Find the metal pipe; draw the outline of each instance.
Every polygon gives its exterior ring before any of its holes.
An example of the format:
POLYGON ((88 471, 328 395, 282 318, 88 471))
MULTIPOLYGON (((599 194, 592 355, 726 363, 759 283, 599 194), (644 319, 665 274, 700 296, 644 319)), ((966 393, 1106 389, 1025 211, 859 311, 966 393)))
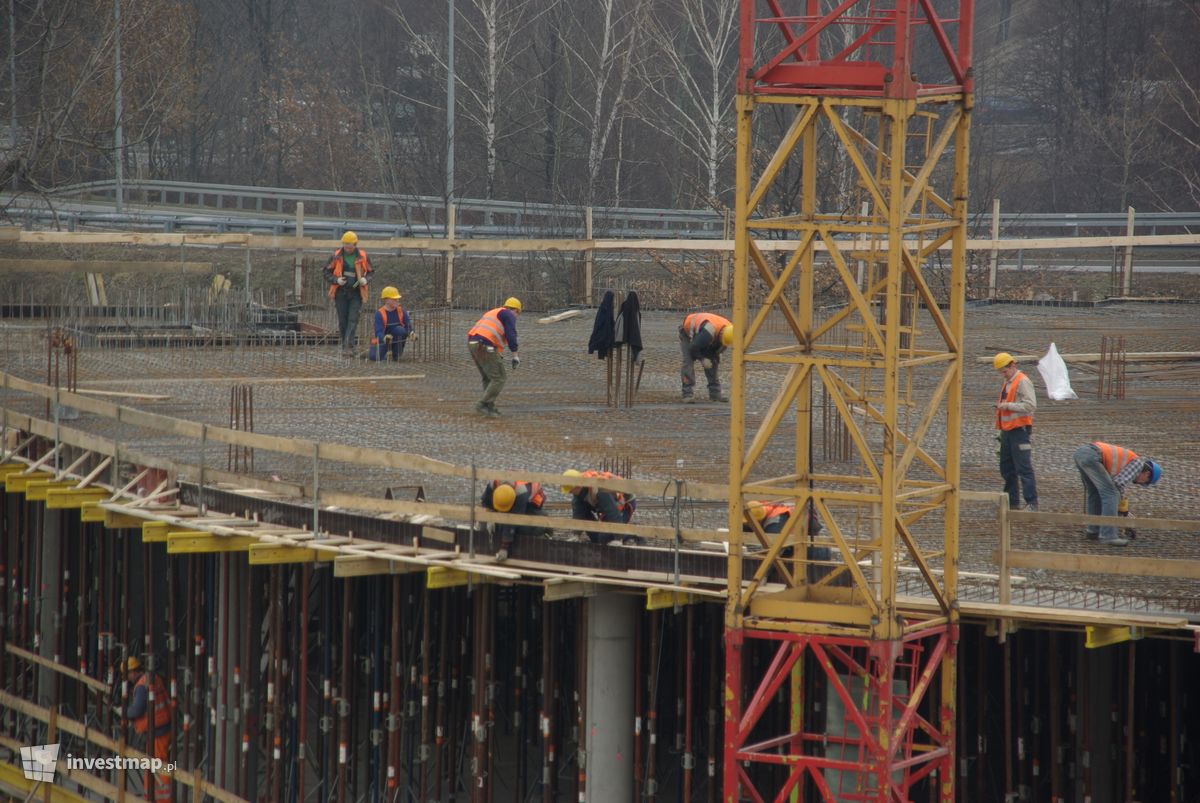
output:
MULTIPOLYGON (((444 751, 447 708, 448 701, 446 693, 448 664, 448 632, 451 597, 450 592, 439 595, 441 599, 439 622, 437 708, 434 744, 432 782, 432 794, 436 800, 442 800, 442 764, 444 751)), ((426 794, 421 800, 430 800, 426 794)))
POLYGON ((350 668, 351 656, 350 652, 351 632, 351 601, 350 582, 343 579, 342 622, 341 636, 340 689, 340 700, 335 697, 335 702, 338 707, 338 742, 337 795, 338 803, 345 803, 347 796, 347 787, 349 783, 347 769, 348 756, 350 748, 350 679, 351 675, 350 668))
POLYGON ((658 701, 658 678, 661 667, 661 610, 650 613, 650 632, 648 654, 648 662, 649 670, 647 682, 647 727, 648 741, 646 763, 646 787, 643 798, 651 803, 656 800, 657 707, 658 701))
POLYGON ((485 746, 486 734, 484 712, 486 689, 485 647, 484 642, 485 595, 486 585, 475 587, 473 595, 474 609, 472 635, 473 649, 472 676, 473 686, 472 691, 471 738, 471 788, 470 797, 471 803, 486 803, 486 750, 485 746))
POLYGON ((554 762, 555 756, 553 740, 554 736, 553 724, 554 718, 554 636, 553 621, 556 617, 556 607, 543 602, 542 653, 542 680, 541 725, 543 753, 542 796, 543 803, 555 803, 554 762))
MULTIPOLYGON (((390 644, 388 660, 390 680, 388 730, 388 751, 386 787, 390 796, 395 795, 399 781, 399 763, 401 755, 400 743, 401 731, 400 726, 402 665, 400 659, 401 629, 401 577, 394 576, 391 585, 392 595, 390 644)), ((422 788, 421 800, 427 799, 422 788)))
POLYGON ((1126 646, 1127 663, 1126 692, 1126 707, 1124 727, 1123 773, 1124 777, 1124 801, 1131 801, 1135 799, 1133 791, 1134 787, 1135 751, 1134 738, 1136 727, 1136 709, 1135 704, 1136 688, 1135 684, 1136 676, 1136 641, 1129 641, 1126 646))
POLYGON ((694 758, 692 751, 692 744, 694 657, 694 606, 689 604, 686 608, 686 645, 684 649, 685 677, 684 734, 683 757, 683 801, 690 801, 692 793, 694 758))
POLYGON ((296 684, 298 688, 298 728, 296 800, 305 802, 306 750, 307 727, 308 655, 309 594, 311 580, 311 564, 303 563, 301 571, 301 586, 299 595, 301 599, 300 642, 299 669, 296 684))

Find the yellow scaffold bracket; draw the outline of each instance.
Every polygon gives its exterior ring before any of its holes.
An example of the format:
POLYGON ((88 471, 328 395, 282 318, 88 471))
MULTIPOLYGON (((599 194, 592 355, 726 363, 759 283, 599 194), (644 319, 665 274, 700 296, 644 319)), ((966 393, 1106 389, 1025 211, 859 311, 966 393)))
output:
MULTIPOLYGON (((178 529, 178 525, 163 521, 145 520, 141 520, 141 535, 144 543, 167 543, 169 532, 183 532, 178 529)), ((205 535, 206 533, 199 531, 188 531, 189 534, 205 535)))
POLYGON ((80 517, 82 522, 103 523, 107 512, 99 506, 99 502, 109 498, 106 496, 99 500, 95 501, 82 501, 80 509, 80 517))
POLYGON ((697 602, 695 595, 690 593, 667 589, 655 588, 648 588, 646 598, 646 610, 658 610, 691 604, 697 602))
POLYGON ((1086 632, 1085 647, 1089 649, 1099 648, 1133 640, 1138 640, 1144 637, 1145 633, 1144 628, 1133 626, 1086 626, 1086 632))
POLYGON ((428 568, 426 574, 427 589, 433 590, 456 587, 465 585, 469 582, 478 583, 488 582, 490 578, 476 573, 470 573, 466 571, 447 567, 435 566, 428 568))
POLYGON ((87 487, 83 488, 70 487, 66 488, 51 488, 46 492, 47 509, 82 509, 85 502, 97 502, 108 498, 112 493, 102 488, 95 488, 87 487))
POLYGON ((314 549, 291 546, 284 544, 258 543, 251 546, 248 559, 250 565, 273 565, 299 563, 312 563, 322 560, 332 560, 332 554, 314 549))
POLYGON ((0 483, 5 483, 10 476, 19 474, 27 468, 27 465, 20 463, 5 463, 0 465, 0 483))
POLYGON ((142 526, 146 519, 141 518, 122 513, 105 510, 103 520, 104 524, 107 529, 141 529, 142 526))
MULTIPOLYGON (((40 500, 45 501, 45 494, 48 487, 56 482, 52 473, 38 472, 30 475, 10 475, 5 479, 6 488, 9 493, 21 493, 26 494, 27 498, 34 501, 40 500)), ((65 483, 58 487, 70 487, 71 483, 65 483)))
POLYGON ((251 546, 259 542, 254 536, 219 536, 204 532, 178 530, 180 531, 169 531, 167 535, 167 550, 169 554, 196 554, 242 552, 248 552, 251 546))

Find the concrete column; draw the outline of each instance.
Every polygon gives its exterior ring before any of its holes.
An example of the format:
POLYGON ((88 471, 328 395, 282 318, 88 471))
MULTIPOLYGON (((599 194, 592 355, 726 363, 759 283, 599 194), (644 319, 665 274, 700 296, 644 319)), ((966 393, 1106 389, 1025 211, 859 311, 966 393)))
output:
POLYGON ((589 599, 587 607, 586 771, 587 775, 586 800, 592 803, 636 800, 633 781, 633 736, 634 634, 639 597, 613 593, 603 593, 589 599))

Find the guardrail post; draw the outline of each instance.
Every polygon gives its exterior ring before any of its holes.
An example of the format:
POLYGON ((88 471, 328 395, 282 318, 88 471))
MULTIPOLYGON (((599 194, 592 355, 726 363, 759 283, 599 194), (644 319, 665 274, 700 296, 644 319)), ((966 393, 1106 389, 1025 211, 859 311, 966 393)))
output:
MULTIPOLYGON (((297 304, 303 303, 303 249, 298 247, 294 256, 294 297, 297 304)), ((303 201, 297 201, 295 210, 296 226, 296 237, 301 239, 304 235, 304 205, 303 201)))
MULTIPOLYGON (((1122 294, 1124 296, 1130 296, 1132 291, 1132 281, 1133 271, 1132 267, 1133 249, 1132 238, 1126 246, 1124 256, 1122 294)), ((1130 205, 1127 209, 1126 236, 1130 238, 1134 237, 1135 221, 1135 208, 1130 205)))
MULTIPOLYGON (((446 276, 445 299, 447 305, 453 306, 453 290, 454 252, 452 248, 448 248, 446 252, 446 276)), ((455 239, 456 208, 455 203, 448 203, 446 210, 446 238, 449 242, 455 239)))
POLYGON ((988 289, 988 298, 993 301, 997 295, 998 251, 998 242, 1000 230, 1000 198, 993 199, 991 230, 991 237, 992 243, 990 253, 988 289))
POLYGON ((593 299, 593 285, 594 251, 590 244, 594 237, 593 222, 593 208, 589 206, 585 210, 585 239, 589 241, 589 246, 585 252, 584 302, 586 306, 591 306, 593 299))
MULTIPOLYGON (((1008 605, 1011 601, 1011 584, 1009 560, 1010 543, 1011 539, 1010 522, 1008 514, 1010 508, 1007 494, 1001 496, 998 503, 999 557, 998 597, 1000 605, 1008 605)), ((1009 621, 1002 617, 999 621, 999 642, 1004 643, 1009 630, 1009 621)))

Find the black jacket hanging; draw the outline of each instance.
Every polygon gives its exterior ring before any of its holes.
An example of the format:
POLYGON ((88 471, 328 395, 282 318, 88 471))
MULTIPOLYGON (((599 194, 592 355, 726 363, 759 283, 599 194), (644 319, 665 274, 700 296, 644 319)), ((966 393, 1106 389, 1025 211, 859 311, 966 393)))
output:
POLYGON ((636 291, 630 291, 621 306, 619 314, 623 327, 623 342, 630 347, 631 361, 636 362, 643 348, 642 338, 640 331, 640 302, 636 291))
POLYGON ((607 290, 598 308, 593 326, 593 330, 588 343, 588 354, 597 353, 598 359, 605 359, 612 348, 614 341, 614 317, 613 313, 614 301, 614 294, 612 290, 607 290))

